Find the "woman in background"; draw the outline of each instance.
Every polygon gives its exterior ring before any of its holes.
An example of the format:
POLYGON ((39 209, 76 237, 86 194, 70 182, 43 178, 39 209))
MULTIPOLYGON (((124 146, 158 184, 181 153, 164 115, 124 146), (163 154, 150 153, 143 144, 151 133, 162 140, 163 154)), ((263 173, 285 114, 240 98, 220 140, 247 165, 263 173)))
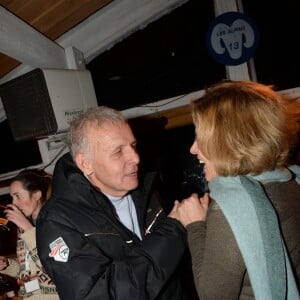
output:
POLYGON ((180 203, 176 202, 174 208, 182 223, 194 220, 187 228, 189 245, 192 257, 194 279, 200 300, 237 299, 254 299, 258 300, 279 299, 299 300, 299 293, 296 285, 300 282, 300 167, 296 165, 289 166, 291 153, 297 142, 300 123, 300 101, 289 99, 277 93, 269 86, 249 81, 237 81, 235 82, 221 82, 209 88, 203 96, 192 103, 192 116, 195 127, 196 137, 190 151, 205 165, 204 170, 209 189, 210 201, 206 222, 197 221, 197 212, 202 209, 198 196, 194 194, 180 203))
POLYGON ((0 272, 17 278, 19 285, 19 296, 29 300, 36 300, 40 299, 47 300, 52 300, 59 299, 54 283, 45 272, 41 264, 37 251, 35 233, 35 222, 37 217, 44 202, 47 201, 51 193, 52 176, 41 170, 23 170, 10 182, 10 194, 12 198, 12 204, 8 204, 5 211, 7 219, 18 227, 19 231, 16 250, 17 260, 0 256, 0 272))

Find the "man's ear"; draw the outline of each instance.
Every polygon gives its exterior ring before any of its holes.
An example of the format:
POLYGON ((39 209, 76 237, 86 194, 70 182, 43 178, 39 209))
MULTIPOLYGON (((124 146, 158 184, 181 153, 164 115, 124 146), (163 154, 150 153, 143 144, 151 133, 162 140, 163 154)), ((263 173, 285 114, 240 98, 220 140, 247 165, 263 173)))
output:
POLYGON ((75 161, 78 167, 84 174, 88 175, 92 173, 93 172, 92 167, 91 161, 88 159, 86 157, 83 153, 78 153, 75 158, 75 161))

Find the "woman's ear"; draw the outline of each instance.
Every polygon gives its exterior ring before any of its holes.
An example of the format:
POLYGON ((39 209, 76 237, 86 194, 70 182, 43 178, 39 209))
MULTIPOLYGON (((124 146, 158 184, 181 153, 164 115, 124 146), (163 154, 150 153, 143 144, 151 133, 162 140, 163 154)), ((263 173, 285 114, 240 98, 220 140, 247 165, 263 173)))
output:
POLYGON ((87 159, 85 155, 82 153, 78 153, 75 158, 75 159, 76 164, 80 170, 85 174, 88 175, 92 173, 93 172, 92 167, 92 165, 89 159, 87 159))
POLYGON ((40 190, 36 190, 35 192, 34 190, 33 196, 34 194, 34 198, 36 201, 40 201, 42 197, 42 192, 40 190))

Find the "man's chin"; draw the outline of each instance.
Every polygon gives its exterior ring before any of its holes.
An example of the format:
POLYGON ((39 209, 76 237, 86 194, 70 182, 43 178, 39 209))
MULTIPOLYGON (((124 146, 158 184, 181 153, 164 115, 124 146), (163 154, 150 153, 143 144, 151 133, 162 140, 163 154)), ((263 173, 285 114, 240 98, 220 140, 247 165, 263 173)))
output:
POLYGON ((139 183, 137 179, 135 180, 131 180, 131 182, 128 182, 127 187, 128 191, 130 191, 136 189, 138 187, 138 183, 139 183))

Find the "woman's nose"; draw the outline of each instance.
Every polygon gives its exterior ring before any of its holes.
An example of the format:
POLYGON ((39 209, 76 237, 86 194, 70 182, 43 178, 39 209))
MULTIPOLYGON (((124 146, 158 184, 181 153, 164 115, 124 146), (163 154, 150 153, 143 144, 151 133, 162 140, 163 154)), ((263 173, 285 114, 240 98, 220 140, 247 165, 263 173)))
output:
POLYGON ((18 207, 16 199, 15 199, 13 196, 12 201, 11 203, 16 206, 18 207))
POLYGON ((196 141, 194 141, 190 148, 190 153, 193 154, 197 154, 197 151, 198 149, 196 141))

